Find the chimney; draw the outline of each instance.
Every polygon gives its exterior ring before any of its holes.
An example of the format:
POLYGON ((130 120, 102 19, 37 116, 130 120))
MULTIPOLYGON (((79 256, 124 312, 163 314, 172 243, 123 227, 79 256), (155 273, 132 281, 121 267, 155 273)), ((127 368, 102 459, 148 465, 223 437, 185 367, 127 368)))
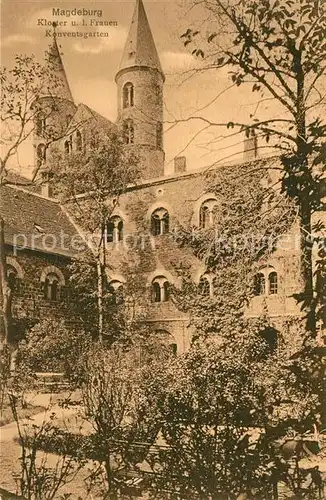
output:
POLYGON ((174 170, 175 174, 181 174, 186 172, 186 158, 185 156, 181 156, 179 157, 175 157, 174 162, 174 170))
POLYGON ((41 185, 41 195, 48 198, 52 198, 53 196, 53 189, 51 183, 48 181, 43 181, 41 185))
POLYGON ((253 129, 250 133, 249 137, 246 137, 244 141, 244 161, 251 161, 257 158, 258 154, 258 142, 257 137, 253 129))

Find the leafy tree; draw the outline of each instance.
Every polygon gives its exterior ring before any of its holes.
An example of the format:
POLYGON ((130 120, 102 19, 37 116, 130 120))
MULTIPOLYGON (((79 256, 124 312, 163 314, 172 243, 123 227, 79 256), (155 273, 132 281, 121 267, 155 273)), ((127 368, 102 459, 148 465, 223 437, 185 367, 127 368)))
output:
MULTIPOLYGON (((272 365, 278 361, 276 356, 266 364, 266 360, 258 361, 264 349, 262 341, 251 331, 241 343, 236 339, 237 357, 228 342, 218 345, 212 340, 198 343, 186 355, 175 360, 158 376, 149 381, 147 391, 157 406, 159 418, 162 423, 161 432, 164 444, 158 452, 152 455, 151 464, 156 475, 152 487, 156 498, 238 498, 241 494, 248 498, 278 498, 278 482, 283 480, 301 498, 309 497, 303 486, 308 474, 298 474, 298 467, 294 474, 289 464, 285 461, 276 445, 277 432, 283 420, 288 424, 286 413, 274 413, 273 404, 280 394, 280 389, 277 385, 279 372, 272 365), (266 375, 271 376, 270 391, 266 386, 266 375)), ((293 390, 299 403, 300 394, 288 375, 286 391, 290 394, 293 390)), ((302 419, 302 428, 310 402, 306 401, 297 412, 302 419)), ((314 496, 318 487, 318 479, 312 488, 314 496)))
POLYGON ((326 47, 324 36, 326 25, 325 3, 318 0, 277 0, 226 2, 222 0, 194 2, 203 6, 207 13, 208 34, 201 37, 199 30, 189 28, 182 36, 186 46, 193 44, 193 54, 206 60, 205 70, 227 67, 234 86, 252 85, 252 91, 269 100, 280 110, 277 119, 270 116, 258 118, 259 111, 252 113, 249 122, 221 124, 198 117, 193 119, 201 119, 209 126, 225 126, 246 132, 247 137, 256 135, 269 142, 270 138, 274 147, 281 151, 279 187, 297 207, 301 238, 301 253, 300 264, 302 280, 302 290, 298 297, 307 318, 308 339, 316 336, 315 302, 313 297, 312 232, 311 215, 321 207, 321 172, 325 159, 324 139, 326 135, 326 124, 322 117, 322 110, 325 103, 324 87, 326 47))
MULTIPOLYGON (((1 66, 0 73, 0 79, 2 91, 0 99, 1 111, 1 147, 0 170, 0 193, 3 186, 12 184, 10 173, 11 163, 18 158, 20 147, 31 137, 35 130, 38 116, 41 109, 43 118, 49 118, 56 110, 55 98, 57 89, 62 85, 54 70, 56 64, 50 49, 39 63, 33 55, 16 55, 14 66, 10 69, 1 66), (43 96, 48 96, 45 102, 43 96)), ((12 329, 12 314, 11 310, 12 298, 12 291, 7 280, 5 248, 5 221, 1 215, 0 220, 0 276, 1 282, 0 293, 2 306, 0 322, 1 336, 1 342, 5 345, 12 341, 9 334, 12 329)), ((44 137, 45 149, 65 136, 66 131, 62 127, 49 126, 44 137)), ((34 177, 38 174, 38 170, 34 170, 34 177)), ((28 181, 21 184, 26 187, 28 181)), ((15 180, 14 185, 20 185, 15 180)))
POLYGON ((96 438, 94 443, 97 459, 100 463, 100 467, 94 471, 92 480, 96 482, 103 463, 105 474, 103 497, 118 498, 118 493, 124 485, 129 471, 139 472, 139 465, 147 456, 150 446, 155 443, 160 424, 157 418, 156 407, 152 405, 151 398, 145 396, 146 388, 150 379, 162 370, 158 368, 169 361, 169 354, 162 358, 162 349, 158 360, 156 343, 156 357, 146 343, 137 342, 127 349, 115 344, 109 349, 102 345, 97 343, 85 358, 85 374, 86 378, 82 390, 85 419, 89 421, 94 429, 96 438), (149 355, 144 357, 144 351, 149 355))
POLYGON ((74 277, 80 281, 79 285, 88 295, 86 302, 92 297, 97 299, 97 316, 95 324, 98 339, 102 342, 105 325, 104 321, 107 251, 106 238, 107 224, 117 205, 120 197, 130 183, 135 182, 138 176, 138 159, 130 149, 126 148, 122 138, 117 130, 113 126, 97 132, 97 145, 91 148, 86 148, 86 152, 76 152, 64 157, 58 152, 54 154, 49 165, 48 173, 60 197, 84 234, 87 251, 81 253, 75 263, 74 277), (90 278, 89 283, 92 284, 96 278, 96 287, 85 289, 86 281, 78 279, 77 267, 90 278))
POLYGON ((20 344, 17 355, 17 370, 31 373, 40 372, 63 372, 65 377, 72 382, 79 383, 78 378, 81 372, 80 359, 90 347, 92 338, 82 331, 81 328, 76 329, 67 327, 63 320, 60 321, 48 318, 37 324, 26 334, 26 338, 20 344))

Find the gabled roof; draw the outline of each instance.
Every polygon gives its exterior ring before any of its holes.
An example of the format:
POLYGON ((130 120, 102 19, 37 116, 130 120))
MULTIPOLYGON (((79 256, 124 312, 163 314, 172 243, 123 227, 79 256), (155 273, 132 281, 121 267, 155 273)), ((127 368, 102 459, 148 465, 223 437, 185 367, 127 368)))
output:
POLYGON ((68 127, 68 131, 70 127, 74 129, 80 126, 81 128, 87 123, 94 121, 103 128, 108 129, 115 125, 109 120, 92 109, 83 103, 82 103, 78 105, 76 112, 73 117, 68 127))
POLYGON ((31 192, 40 194, 41 192, 41 185, 37 184, 32 180, 25 177, 13 171, 7 171, 6 177, 6 181, 5 183, 13 187, 20 187, 31 192))
POLYGON ((138 66, 156 69, 164 76, 151 30, 142 0, 137 0, 130 29, 119 68, 119 72, 127 68, 138 66))
POLYGON ((78 249, 78 241, 80 247, 82 241, 75 227, 70 221, 58 202, 33 193, 21 188, 9 186, 1 186, 1 193, 0 210, 5 223, 5 242, 10 245, 16 244, 19 250, 20 245, 27 249, 53 254, 71 257, 77 253, 78 249))

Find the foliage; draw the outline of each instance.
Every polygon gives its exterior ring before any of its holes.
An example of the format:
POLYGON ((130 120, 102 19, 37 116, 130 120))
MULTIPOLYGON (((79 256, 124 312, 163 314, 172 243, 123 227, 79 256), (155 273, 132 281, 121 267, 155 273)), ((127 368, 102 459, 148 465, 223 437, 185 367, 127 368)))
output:
POLYGON ((190 268, 184 263, 180 266, 175 263, 181 278, 181 290, 175 290, 175 299, 179 307, 189 314, 195 330, 195 336, 211 334, 234 337, 236 332, 246 332, 248 322, 244 314, 253 295, 254 285, 253 280, 258 268, 267 262, 269 258, 292 227, 295 219, 295 210, 292 204, 275 189, 275 183, 268 175, 268 167, 271 161, 261 160, 254 164, 250 163, 219 169, 207 175, 207 185, 218 201, 215 210, 213 226, 206 228, 181 228, 178 234, 179 244, 183 247, 190 248, 195 256, 202 262, 202 274, 206 273, 212 277, 212 293, 194 281, 190 268))
MULTIPOLYGON (((83 389, 83 400, 85 417, 93 426, 96 438, 96 455, 100 456, 106 473, 106 478, 104 488, 110 494, 110 498, 116 498, 117 493, 122 485, 121 476, 125 478, 128 470, 138 470, 138 466, 145 458, 151 445, 155 442, 160 424, 156 417, 156 407, 152 406, 150 398, 144 396, 148 382, 155 374, 164 359, 164 365, 168 364, 170 357, 168 353, 162 357, 163 349, 160 353, 161 361, 157 360, 159 355, 153 356, 153 351, 147 349, 147 344, 137 344, 127 349, 114 345, 109 350, 96 343, 85 361, 86 380, 83 389)), ((94 480, 98 477, 95 471, 94 480)))
POLYGON ((90 348, 91 341, 91 337, 79 329, 68 328, 63 321, 59 321, 49 318, 43 320, 32 328, 27 334, 25 341, 20 344, 17 356, 17 370, 22 371, 28 371, 32 373, 45 371, 63 372, 65 377, 78 383, 80 357, 90 348))
MULTIPOLYGON (((17 426, 19 441, 21 447, 20 468, 20 473, 16 479, 17 483, 18 493, 27 500, 50 500, 57 498, 62 488, 68 483, 72 481, 79 471, 84 465, 84 461, 63 453, 58 456, 49 456, 46 452, 40 451, 40 444, 50 435, 55 431, 52 422, 54 415, 53 413, 48 420, 44 419, 40 426, 35 425, 27 425, 21 422, 17 410, 17 400, 13 392, 10 396, 11 408, 17 426)), ((70 493, 63 498, 71 498, 70 493)))
POLYGON ((302 289, 296 297, 306 315, 306 330, 310 339, 316 336, 316 318, 313 291, 313 273, 311 236, 312 232, 311 215, 321 208, 321 182, 324 159, 323 139, 326 135, 326 125, 321 115, 325 99, 323 80, 325 73, 326 44, 324 38, 326 23, 326 4, 317 0, 304 0, 299 3, 292 0, 277 0, 226 2, 222 0, 214 0, 214 2, 203 2, 208 14, 209 23, 215 25, 199 42, 200 32, 189 28, 182 36, 185 45, 203 43, 205 48, 194 47, 193 54, 207 59, 208 68, 228 67, 233 86, 252 85, 252 91, 260 93, 261 98, 272 100, 273 104, 269 111, 269 116, 259 118, 259 105, 247 123, 227 123, 228 128, 238 127, 247 137, 260 136, 268 142, 273 139, 273 147, 281 151, 282 174, 279 179, 279 187, 297 206, 301 236, 300 253, 300 273, 302 277, 302 289), (271 113, 275 104, 279 112, 276 119, 271 113))
MULTIPOLYGON (((83 232, 87 251, 79 253, 73 271, 74 277, 78 279, 78 268, 87 273, 91 279, 88 285, 88 298, 96 300, 96 320, 93 325, 98 339, 102 341, 107 325, 105 316, 106 286, 107 279, 106 274, 107 257, 106 246, 106 232, 107 224, 118 204, 120 195, 125 191, 130 183, 134 183, 138 177, 138 158, 130 148, 126 148, 122 137, 114 126, 97 132, 97 144, 93 147, 88 147, 82 152, 78 152, 63 156, 58 151, 54 154, 48 166, 47 175, 52 181, 59 196, 66 203, 66 207, 83 232), (94 283, 94 288, 89 286, 94 283)), ((84 288, 81 282, 79 286, 80 291, 84 288)), ((84 294, 84 299, 88 299, 84 294)))
MULTIPOLYGON (((277 434, 284 421, 289 432, 288 415, 274 413, 273 405, 279 396, 277 388, 277 370, 273 370, 273 364, 278 361, 276 357, 265 366, 265 362, 253 362, 253 354, 257 348, 257 339, 243 339, 242 345, 236 341, 237 357, 227 343, 219 345, 214 342, 197 343, 186 355, 175 360, 160 377, 150 380, 146 391, 156 403, 159 410, 159 417, 162 423, 161 432, 164 444, 157 453, 148 458, 156 474, 153 489, 158 498, 237 498, 241 494, 246 494, 248 498, 277 498, 277 482, 282 480, 292 485, 291 469, 275 446, 277 434), (272 380, 268 390, 265 379, 269 372, 272 380)), ((291 378, 289 374, 287 391, 296 391, 296 387, 291 384, 291 378)), ((298 499, 304 482, 302 474, 302 482, 297 487, 298 499)), ((296 426, 305 411, 292 422, 296 426)), ((311 403, 306 401, 307 409, 311 403)), ((298 402, 301 397, 296 393, 298 402)))

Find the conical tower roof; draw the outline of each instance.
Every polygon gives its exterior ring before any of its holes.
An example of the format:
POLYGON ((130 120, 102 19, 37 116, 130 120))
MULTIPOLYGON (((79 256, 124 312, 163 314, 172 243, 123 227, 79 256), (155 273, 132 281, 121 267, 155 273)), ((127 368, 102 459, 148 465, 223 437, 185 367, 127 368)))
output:
POLYGON ((157 69, 164 76, 155 44, 151 30, 142 0, 137 0, 128 37, 125 46, 118 73, 122 70, 136 66, 149 67, 147 68, 157 69))
POLYGON ((56 97, 63 98, 73 102, 73 98, 71 92, 66 75, 64 67, 58 46, 56 38, 56 34, 54 30, 53 37, 53 42, 49 48, 47 52, 47 65, 49 72, 49 79, 45 86, 46 88, 44 94, 50 95, 56 97))

